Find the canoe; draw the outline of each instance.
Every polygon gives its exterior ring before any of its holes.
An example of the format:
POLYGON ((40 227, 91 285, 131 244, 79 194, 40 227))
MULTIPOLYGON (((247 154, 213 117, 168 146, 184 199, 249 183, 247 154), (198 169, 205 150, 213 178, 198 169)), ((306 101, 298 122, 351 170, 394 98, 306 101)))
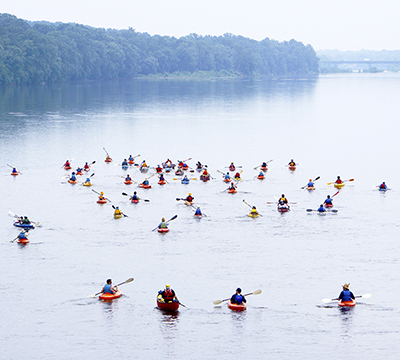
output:
POLYGON ((104 293, 98 297, 100 298, 98 299, 105 301, 110 301, 114 299, 121 297, 122 293, 119 289, 118 291, 113 294, 108 293, 104 293))
POLYGON ((296 166, 289 166, 289 170, 294 171, 296 168, 296 166))
POLYGON ((189 184, 189 180, 183 180, 182 178, 181 183, 184 184, 189 184))
POLYGON ((84 181, 83 186, 91 186, 93 185, 89 182, 85 182, 84 181))
POLYGON ((260 216, 257 212, 257 214, 254 214, 250 212, 249 214, 248 212, 248 217, 255 218, 259 217, 260 216))
POLYGON ((147 173, 149 169, 149 167, 141 167, 140 170, 140 172, 145 173, 147 173))
POLYGON ((231 178, 227 179, 228 178, 224 178, 223 181, 227 183, 231 182, 233 180, 231 178))
POLYGON ((97 200, 98 205, 99 204, 103 204, 107 203, 107 200, 106 199, 100 200, 101 199, 97 200))
POLYGON ((73 184, 79 183, 78 182, 78 180, 74 180, 74 181, 70 179, 69 178, 68 183, 73 184))
POLYGON ((315 187, 313 186, 307 186, 306 189, 312 191, 310 190, 315 190, 315 187))
POLYGON ((278 206, 278 211, 284 213, 282 212, 286 212, 290 209, 288 207, 284 206, 278 206))
POLYGON ((245 303, 239 304, 241 305, 232 303, 230 302, 232 301, 228 300, 228 308, 235 311, 242 311, 246 310, 246 305, 245 303))
POLYGON ((132 180, 126 180, 125 179, 124 184, 128 185, 132 184, 132 180))
POLYGON ((264 175, 258 175, 257 178, 258 179, 262 180, 266 178, 265 177, 264 175))
POLYGON ((108 162, 112 162, 112 159, 107 159, 106 157, 105 162, 110 163, 108 162))
POLYGON ((151 185, 140 184, 139 186, 140 188, 149 189, 151 188, 151 185))
POLYGON ((332 208, 333 206, 333 204, 325 204, 323 205, 327 208, 332 208))
POLYGON ((340 189, 345 186, 345 185, 344 181, 343 183, 334 183, 334 185, 336 188, 340 189))
POLYGON ((121 217, 124 215, 121 214, 114 214, 114 218, 117 219, 123 218, 121 217))
POLYGON ((17 172, 12 172, 11 175, 16 176, 20 173, 17 172))
POLYGON ((17 243, 23 244, 25 244, 29 243, 29 239, 25 238, 21 239, 19 239, 18 238, 17 243))
POLYGON ((158 228, 158 232, 161 233, 167 233, 169 230, 169 228, 158 228))
POLYGON ((206 182, 210 180, 210 176, 208 175, 204 176, 206 175, 200 175, 200 180, 203 180, 201 181, 206 182))
POLYGON ((132 199, 131 202, 133 203, 137 203, 140 201, 137 199, 132 199))
POLYGON ((356 304, 355 300, 350 300, 352 301, 339 301, 338 303, 339 307, 354 307, 356 304))
POLYGON ((66 170, 70 170, 71 168, 71 166, 64 166, 65 171, 66 170))
POLYGON ((13 225, 16 227, 27 229, 31 229, 34 228, 34 224, 30 223, 32 224, 23 224, 18 222, 14 222, 13 225))
POLYGON ((168 303, 160 302, 157 298, 157 306, 161 309, 167 311, 172 311, 174 312, 178 310, 179 306, 179 302, 175 301, 169 302, 168 303))
POLYGON ((162 185, 166 184, 166 181, 165 180, 162 180, 158 181, 159 186, 160 185, 162 185))
POLYGON ((228 193, 237 193, 237 190, 235 189, 228 189, 228 193))

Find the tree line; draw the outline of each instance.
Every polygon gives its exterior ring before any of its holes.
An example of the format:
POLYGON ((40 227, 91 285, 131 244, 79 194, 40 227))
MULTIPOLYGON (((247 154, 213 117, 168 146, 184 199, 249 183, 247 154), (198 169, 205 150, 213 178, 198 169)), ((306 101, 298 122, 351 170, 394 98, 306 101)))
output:
POLYGON ((0 84, 22 84, 65 81, 72 80, 92 80, 131 79, 144 76, 154 76, 185 75, 197 73, 220 76, 303 76, 318 74, 319 62, 313 47, 294 40, 280 42, 267 38, 260 41, 230 34, 219 36, 201 36, 194 34, 178 38, 137 32, 133 29, 121 30, 97 28, 71 23, 29 22, 8 14, 0 14, 0 84))

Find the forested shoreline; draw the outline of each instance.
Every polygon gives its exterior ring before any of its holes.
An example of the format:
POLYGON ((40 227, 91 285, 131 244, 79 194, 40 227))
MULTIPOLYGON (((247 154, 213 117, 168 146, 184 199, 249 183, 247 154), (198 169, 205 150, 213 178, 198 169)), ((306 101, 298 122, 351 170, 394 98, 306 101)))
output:
POLYGON ((139 33, 132 29, 120 30, 97 28, 71 23, 29 22, 8 14, 0 14, 0 84, 24 84, 53 82, 75 80, 125 80, 148 76, 183 76, 197 74, 213 76, 302 76, 318 74, 319 61, 312 46, 293 40, 283 42, 267 39, 260 41, 230 34, 219 36, 200 36, 193 34, 179 38, 139 33))

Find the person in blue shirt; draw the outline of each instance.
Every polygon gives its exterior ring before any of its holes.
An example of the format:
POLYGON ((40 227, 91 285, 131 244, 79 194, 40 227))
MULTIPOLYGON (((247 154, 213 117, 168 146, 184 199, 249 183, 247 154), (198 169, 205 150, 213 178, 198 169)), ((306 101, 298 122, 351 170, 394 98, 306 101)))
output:
POLYGON ((247 302, 244 296, 244 295, 241 294, 241 288, 237 288, 236 291, 237 292, 233 295, 232 296, 230 300, 232 302, 230 303, 237 304, 241 305, 239 304, 245 303, 247 302))
POLYGON ((23 239, 27 239, 27 235, 30 233, 28 231, 22 230, 18 236, 18 238, 22 240, 23 239))
POLYGON ((306 185, 309 187, 314 187, 314 183, 311 178, 310 180, 309 178, 309 183, 306 185))
POLYGON ((134 159, 132 155, 130 155, 128 159, 130 161, 134 161, 134 159))
POLYGON ((342 286, 343 289, 339 296, 337 300, 344 301, 351 301, 355 299, 355 297, 354 295, 349 289, 350 284, 347 284, 347 283, 342 286))
POLYGON ((122 166, 128 166, 128 163, 126 159, 124 159, 123 163, 122 161, 122 166))
POLYGON ((326 210, 324 206, 323 205, 322 203, 319 208, 316 210, 321 213, 326 212, 326 210))
POLYGON ((132 180, 129 174, 128 173, 125 179, 125 181, 131 181, 132 180))
POLYGON ((78 167, 76 170, 76 173, 82 173, 83 169, 83 168, 78 167))
POLYGON ((72 172, 70 179, 72 181, 76 181, 77 179, 75 173, 76 172, 72 172))
POLYGON ((142 184, 145 185, 149 185, 149 180, 146 178, 143 182, 142 184))
POLYGON ((387 186, 384 181, 381 185, 380 183, 379 189, 387 189, 387 186))
POLYGON ((131 196, 131 200, 139 200, 139 198, 136 191, 134 191, 134 193, 132 197, 131 196))
POLYGON ((203 215, 202 214, 202 213, 199 206, 198 206, 196 210, 194 215, 199 216, 203 215))
POLYGON ((230 178, 229 172, 227 172, 224 177, 226 180, 230 180, 231 176, 230 178))
POLYGON ((333 204, 332 201, 331 197, 329 196, 331 195, 327 195, 327 198, 324 202, 325 205, 329 205, 333 204))
POLYGON ((188 180, 187 175, 185 175, 183 179, 180 181, 183 183, 189 183, 189 178, 188 180))
POLYGON ((116 293, 118 290, 118 286, 112 286, 112 280, 107 278, 106 283, 103 287, 102 292, 103 294, 107 293, 112 294, 116 293))

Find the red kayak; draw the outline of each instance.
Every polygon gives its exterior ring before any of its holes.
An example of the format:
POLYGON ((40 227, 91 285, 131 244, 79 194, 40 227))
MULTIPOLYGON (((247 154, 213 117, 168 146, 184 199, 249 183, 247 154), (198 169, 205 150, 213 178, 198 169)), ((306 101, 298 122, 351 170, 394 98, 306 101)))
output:
POLYGON ((246 310, 246 305, 245 303, 239 304, 235 304, 230 302, 232 301, 228 300, 228 305, 229 309, 236 311, 242 311, 246 310))
POLYGON ((290 165, 289 168, 289 170, 293 171, 296 170, 296 166, 294 165, 295 166, 290 165))
POLYGON ((158 232, 161 233, 167 233, 169 230, 169 228, 158 228, 158 232))
POLYGON ((140 201, 137 199, 132 199, 131 202, 133 203, 137 203, 140 201))
POLYGON ((194 214, 194 217, 197 218, 202 218, 203 215, 201 214, 196 214, 198 215, 194 214))
POLYGON ((258 175, 257 178, 261 180, 265 179, 265 176, 263 175, 258 175))
POLYGON ((112 162, 112 159, 111 158, 107 158, 106 157, 105 162, 110 163, 108 162, 112 162))
POLYGON ((201 175, 200 178, 203 182, 206 182, 210 180, 210 176, 208 175, 201 175))
POLYGON ((332 208, 333 206, 333 204, 325 204, 323 205, 327 208, 332 208))
POLYGON ((16 176, 18 175, 18 172, 12 172, 11 175, 16 176))
POLYGON ((278 211, 284 213, 282 212, 286 212, 289 211, 289 207, 285 206, 279 206, 278 204, 278 211))
POLYGON ((165 180, 162 180, 158 181, 159 186, 160 185, 162 185, 166 184, 166 181, 165 180))
POLYGON ((107 202, 107 200, 106 199, 100 200, 101 199, 97 200, 97 203, 100 204, 106 204, 107 202))
POLYGON ((228 193, 237 193, 237 190, 235 189, 230 189, 229 188, 228 193))
POLYGON ((71 168, 71 166, 64 166, 65 171, 66 170, 70 170, 71 168))
POLYGON ((229 168, 230 171, 235 171, 236 169, 237 168, 233 165, 229 166, 229 168))
POLYGON ((124 183, 125 184, 127 185, 132 184, 132 180, 125 180, 124 183))
POLYGON ((263 171, 266 171, 268 169, 267 166, 263 167, 262 165, 260 169, 263 171))
POLYGON ((140 188, 149 189, 151 188, 151 185, 140 184, 139 186, 140 188))
POLYGON ((178 310, 179 306, 179 302, 175 301, 169 302, 168 303, 160 302, 157 298, 157 305, 160 309, 168 311, 172 311, 174 312, 178 310))
POLYGON ((354 307, 356 304, 355 300, 350 300, 352 301, 339 301, 338 303, 339 307, 354 307))
POLYGON ((99 297, 100 300, 109 301, 114 300, 112 299, 116 299, 120 297, 121 297, 122 293, 120 290, 112 294, 108 293, 104 293, 101 295, 99 297))
POLYGON ((22 238, 24 239, 19 239, 18 238, 17 243, 23 244, 25 244, 29 243, 29 240, 26 238, 22 238))

